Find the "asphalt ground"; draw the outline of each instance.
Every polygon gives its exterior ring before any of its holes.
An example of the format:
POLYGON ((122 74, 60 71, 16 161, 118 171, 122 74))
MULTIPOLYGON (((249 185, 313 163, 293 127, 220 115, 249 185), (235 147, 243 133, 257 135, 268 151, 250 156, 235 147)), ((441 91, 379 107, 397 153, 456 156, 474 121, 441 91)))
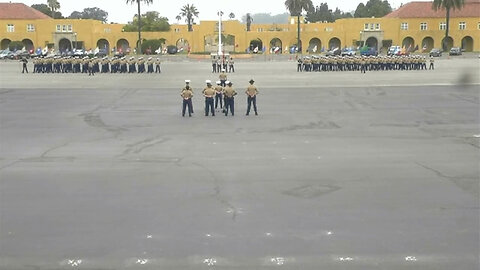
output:
POLYGON ((479 58, 443 58, 437 61, 435 71, 406 71, 297 73, 293 61, 236 61, 236 73, 228 75, 238 92, 235 116, 203 116, 203 101, 200 93, 206 79, 217 80, 207 61, 180 60, 163 62, 163 74, 98 74, 94 77, 80 74, 20 74, 21 63, 11 61, 0 64, 0 269, 359 269, 401 269, 470 270, 479 268, 479 175, 480 119, 479 58), (182 118, 180 92, 185 78, 193 81, 195 115, 191 118, 182 118), (259 116, 245 116, 246 99, 243 93, 249 78, 254 78, 260 91, 258 98, 259 116))

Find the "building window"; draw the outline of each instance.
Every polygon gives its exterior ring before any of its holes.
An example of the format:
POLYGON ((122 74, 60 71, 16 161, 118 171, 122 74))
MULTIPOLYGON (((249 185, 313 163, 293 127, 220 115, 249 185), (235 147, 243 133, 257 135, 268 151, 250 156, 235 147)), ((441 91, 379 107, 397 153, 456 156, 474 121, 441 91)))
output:
POLYGON ((56 32, 61 32, 61 25, 56 25, 56 32))
POLYGON ((111 33, 111 29, 109 28, 105 28, 104 31, 106 33, 111 33))
POLYGON ((180 30, 179 28, 175 28, 174 31, 175 32, 177 33, 181 31, 180 30))
POLYGON ((67 25, 62 25, 62 32, 67 32, 67 25))
POLYGON ((15 32, 15 28, 13 24, 7 24, 7 32, 15 32))
POLYGON ((257 32, 263 32, 263 28, 259 28, 258 27, 257 32))
POLYGON ((478 22, 478 24, 477 29, 480 30, 480 22, 478 22))
POLYGON ((444 22, 440 22, 439 26, 439 30, 446 30, 446 23, 444 22))
POLYGON ((465 30, 466 28, 466 22, 459 22, 459 30, 465 30))
POLYGON ((73 32, 73 28, 72 25, 69 25, 67 26, 68 32, 73 32))
POLYGON ((34 32, 35 30, 35 28, 33 24, 27 24, 27 32, 34 32))
POLYGON ((364 30, 368 30, 369 28, 369 24, 367 23, 365 24, 364 25, 364 30))
POLYGON ((420 30, 427 30, 427 23, 423 22, 425 23, 420 23, 420 30))
POLYGON ((370 30, 374 30, 374 24, 372 22, 370 25, 370 30))
POLYGON ((376 23, 378 24, 375 24, 375 30, 380 30, 380 24, 376 23))
POLYGON ((403 30, 408 30, 408 23, 404 22, 400 24, 402 25, 401 26, 400 29, 403 30))
POLYGON ((332 32, 333 30, 333 28, 331 27, 326 27, 325 30, 327 32, 332 32))

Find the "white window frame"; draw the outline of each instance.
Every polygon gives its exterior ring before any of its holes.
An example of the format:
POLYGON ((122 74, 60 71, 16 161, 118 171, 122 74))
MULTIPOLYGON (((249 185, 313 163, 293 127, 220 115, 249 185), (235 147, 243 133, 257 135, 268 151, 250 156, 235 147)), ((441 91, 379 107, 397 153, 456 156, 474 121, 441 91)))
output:
POLYGON ((62 25, 62 32, 67 32, 67 25, 62 25))
POLYGON ((67 24, 67 32, 73 32, 73 27, 70 23, 68 26, 67 24))
POLYGON ((377 23, 375 25, 375 30, 380 30, 380 25, 381 24, 377 23))
POLYGON ((464 20, 463 22, 459 22, 459 30, 465 30, 466 28, 466 23, 464 20))
POLYGON ((26 26, 27 30, 27 32, 35 32, 35 25, 33 24, 27 24, 27 28, 26 26))
POLYGON ((420 29, 421 31, 425 31, 428 30, 428 24, 425 22, 421 22, 420 25, 420 29))
POLYGON ((364 25, 364 30, 367 31, 369 30, 369 25, 370 24, 366 23, 364 25))
POLYGON ((373 23, 370 23, 370 30, 372 30, 372 31, 376 29, 373 27, 375 27, 373 23))
POLYGON ((400 28, 402 30, 408 30, 408 22, 402 22, 400 28))
POLYGON ((7 32, 11 33, 14 32, 15 32, 15 25, 13 24, 7 24, 7 32))
POLYGON ((56 32, 61 32, 61 26, 62 25, 58 24, 56 26, 56 32))
POLYGON ((446 30, 446 22, 440 22, 439 25, 439 30, 446 30))

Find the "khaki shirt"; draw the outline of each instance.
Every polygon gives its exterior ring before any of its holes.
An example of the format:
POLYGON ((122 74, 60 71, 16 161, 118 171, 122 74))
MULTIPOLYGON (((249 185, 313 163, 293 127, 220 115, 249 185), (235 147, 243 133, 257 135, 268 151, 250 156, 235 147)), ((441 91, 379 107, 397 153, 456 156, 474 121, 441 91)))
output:
POLYGON ((224 91, 224 95, 229 98, 231 98, 235 96, 237 94, 233 87, 229 86, 227 86, 224 91))
POLYGON ((246 92, 244 92, 248 95, 253 97, 254 96, 258 94, 259 92, 257 88, 252 84, 253 85, 248 86, 246 92))
POLYGON ((193 97, 193 93, 189 88, 188 90, 184 88, 182 91, 181 96, 185 99, 191 99, 193 97))
POLYGON ((214 87, 214 88, 216 92, 216 94, 220 94, 224 91, 223 90, 222 86, 218 85, 214 87))
POLYGON ((191 91, 193 95, 193 90, 190 86, 189 89, 187 89, 186 85, 182 90, 182 92, 187 90, 191 91))
POLYGON ((205 97, 213 97, 215 94, 215 90, 211 87, 206 87, 205 89, 204 87, 203 93, 205 97))
POLYGON ((227 79, 227 75, 226 74, 222 72, 219 76, 219 79, 222 80, 226 80, 227 79))

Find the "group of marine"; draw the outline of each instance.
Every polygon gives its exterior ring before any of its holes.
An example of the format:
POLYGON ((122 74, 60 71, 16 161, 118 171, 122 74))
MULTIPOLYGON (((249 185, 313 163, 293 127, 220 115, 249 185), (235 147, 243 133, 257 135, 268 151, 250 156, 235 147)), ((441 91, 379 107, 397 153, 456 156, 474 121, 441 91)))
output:
MULTIPOLYGON (((209 116, 209 112, 213 116, 215 116, 215 110, 219 107, 227 117, 229 112, 234 116, 234 97, 238 94, 233 87, 233 82, 222 79, 216 82, 216 86, 212 86, 212 82, 209 80, 205 80, 206 86, 202 92, 205 99, 205 116, 209 116)), ((192 101, 193 95, 193 90, 190 84, 191 80, 185 80, 185 86, 182 90, 180 95, 181 95, 183 101, 182 108, 182 115, 184 118, 187 108, 188 110, 188 115, 191 117, 193 113, 193 105, 192 101)), ((246 115, 249 115, 253 103, 254 115, 258 115, 256 103, 256 97, 259 92, 257 88, 254 84, 254 80, 251 79, 245 93, 247 96, 247 108, 246 115)))
POLYGON ((218 73, 222 71, 231 72, 235 72, 234 63, 234 61, 232 57, 228 58, 229 57, 216 57, 218 58, 213 57, 212 60, 212 73, 218 73))
MULTIPOLYGON (((364 73, 367 71, 402 70, 427 70, 427 61, 426 57, 417 55, 403 56, 358 56, 306 56, 297 60, 297 72, 326 71, 360 71, 364 73)), ((434 60, 431 56, 429 62, 429 69, 434 69, 434 60)))
POLYGON ((115 57, 111 58, 105 57, 102 58, 96 57, 91 58, 87 56, 83 57, 73 57, 69 56, 65 57, 59 56, 49 56, 42 58, 36 58, 32 61, 34 66, 33 73, 87 73, 92 76, 96 73, 161 73, 161 62, 159 58, 154 59, 149 56, 146 60, 142 57, 137 58, 133 57, 115 57))

